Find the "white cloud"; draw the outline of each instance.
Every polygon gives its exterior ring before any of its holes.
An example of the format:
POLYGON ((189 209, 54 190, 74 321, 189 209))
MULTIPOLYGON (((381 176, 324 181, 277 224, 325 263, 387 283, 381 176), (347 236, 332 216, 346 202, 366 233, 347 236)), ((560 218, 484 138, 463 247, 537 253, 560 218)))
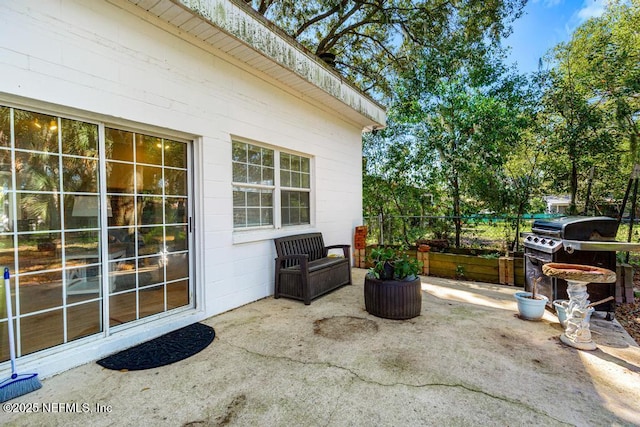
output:
POLYGON ((589 19, 601 16, 605 11, 608 5, 609 1, 607 0, 585 0, 582 8, 577 12, 577 16, 581 23, 589 19))
POLYGON ((530 3, 536 4, 541 3, 546 8, 552 8, 562 3, 565 0, 530 0, 530 3))
MULTIPOLYGON (((582 5, 576 10, 566 24, 565 27, 566 32, 570 35, 582 24, 589 19, 601 16, 606 10, 609 4, 609 0, 584 0, 582 5)), ((572 2, 576 0, 568 0, 572 2)))

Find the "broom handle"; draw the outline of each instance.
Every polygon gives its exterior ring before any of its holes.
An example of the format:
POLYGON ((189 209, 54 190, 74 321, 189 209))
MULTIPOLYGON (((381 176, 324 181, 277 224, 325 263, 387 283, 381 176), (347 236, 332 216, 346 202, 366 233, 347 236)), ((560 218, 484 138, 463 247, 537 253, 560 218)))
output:
POLYGON ((15 359, 16 359, 14 338, 13 321, 12 304, 10 290, 10 277, 9 268, 5 266, 4 273, 4 277, 6 300, 6 306, 8 322, 9 346, 11 365, 12 377, 16 374, 15 359))

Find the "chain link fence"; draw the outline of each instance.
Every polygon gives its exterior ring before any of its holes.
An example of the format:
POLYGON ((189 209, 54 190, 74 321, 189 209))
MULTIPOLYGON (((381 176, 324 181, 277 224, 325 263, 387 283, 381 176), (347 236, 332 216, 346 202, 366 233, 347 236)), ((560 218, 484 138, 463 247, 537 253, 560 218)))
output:
MULTIPOLYGON (((364 222, 368 229, 367 244, 412 246, 421 240, 430 240, 447 241, 449 246, 454 246, 455 238, 455 223, 456 217, 448 216, 381 216, 365 217, 364 222)), ((519 233, 530 232, 534 220, 558 217, 563 215, 540 214, 526 215, 520 218, 520 224, 515 216, 501 215, 484 215, 477 214, 460 217, 461 226, 460 243, 460 248, 477 249, 486 249, 499 251, 514 250, 522 250, 522 239, 519 233)), ((640 242, 640 224, 637 222, 633 224, 630 241, 629 236, 631 224, 627 221, 623 221, 619 227, 616 240, 624 241, 640 242)))
MULTIPOLYGON (((381 215, 376 217, 365 217, 365 224, 368 228, 367 244, 390 245, 415 245, 419 240, 447 241, 450 246, 454 246, 456 217, 444 216, 401 216, 385 217, 381 215)), ((530 231, 534 217, 520 218, 519 227, 516 216, 478 215, 460 217, 461 228, 460 239, 460 247, 475 249, 492 249, 498 251, 512 250, 517 234, 530 231)), ((548 215, 544 216, 536 216, 536 218, 553 216, 548 215)))

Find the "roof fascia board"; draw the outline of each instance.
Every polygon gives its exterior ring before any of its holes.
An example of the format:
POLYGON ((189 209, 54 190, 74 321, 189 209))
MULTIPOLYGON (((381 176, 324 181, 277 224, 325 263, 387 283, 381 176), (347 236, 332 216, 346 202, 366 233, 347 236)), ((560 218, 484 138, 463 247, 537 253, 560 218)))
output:
POLYGON ((259 15, 247 6, 241 6, 229 0, 170 0, 174 3, 183 6, 220 29, 234 37, 320 89, 382 127, 386 124, 386 109, 363 93, 352 84, 335 71, 329 70, 327 65, 297 42, 285 34, 273 24, 259 15))

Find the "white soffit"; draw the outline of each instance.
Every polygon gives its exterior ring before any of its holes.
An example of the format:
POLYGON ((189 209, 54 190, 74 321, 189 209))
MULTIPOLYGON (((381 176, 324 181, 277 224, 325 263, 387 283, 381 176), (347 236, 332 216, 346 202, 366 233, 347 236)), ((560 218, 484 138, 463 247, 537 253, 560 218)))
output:
POLYGON ((358 124, 366 131, 386 126, 386 109, 361 92, 352 84, 314 55, 310 53, 273 24, 263 18, 247 6, 235 4, 229 0, 126 0, 157 18, 202 41, 276 80, 307 98, 322 104, 330 110, 358 124))

